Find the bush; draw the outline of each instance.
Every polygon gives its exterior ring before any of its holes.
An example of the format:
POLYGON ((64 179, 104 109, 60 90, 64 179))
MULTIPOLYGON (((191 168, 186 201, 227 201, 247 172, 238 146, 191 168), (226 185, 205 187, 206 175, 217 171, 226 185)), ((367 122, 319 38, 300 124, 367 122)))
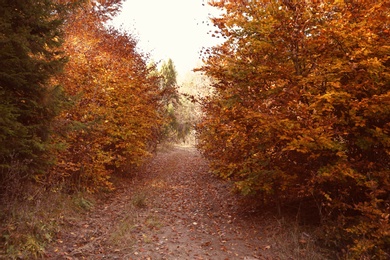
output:
POLYGON ((257 194, 266 202, 276 202, 284 204, 297 199, 303 201, 314 200, 318 206, 319 215, 328 232, 328 241, 354 256, 363 255, 385 258, 389 253, 389 183, 390 125, 388 121, 390 117, 390 62, 388 54, 389 26, 387 13, 390 7, 386 1, 354 1, 320 4, 315 1, 269 1, 251 2, 219 1, 212 4, 226 10, 225 14, 212 20, 226 41, 222 44, 207 51, 206 64, 202 70, 215 80, 215 94, 205 99, 203 106, 205 116, 198 127, 199 147, 210 162, 216 174, 235 183, 236 189, 244 194, 257 194))

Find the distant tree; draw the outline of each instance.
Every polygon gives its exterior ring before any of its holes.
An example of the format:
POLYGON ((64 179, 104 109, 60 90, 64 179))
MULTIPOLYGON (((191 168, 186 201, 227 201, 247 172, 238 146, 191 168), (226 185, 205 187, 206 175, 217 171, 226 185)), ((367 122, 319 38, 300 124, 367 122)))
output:
POLYGON ((209 78, 200 72, 189 72, 185 76, 181 85, 179 89, 179 92, 181 95, 180 103, 177 115, 178 120, 180 123, 180 134, 178 134, 180 140, 192 145, 196 142, 195 138, 196 124, 200 121, 201 117, 201 106, 200 104, 202 99, 210 95, 212 91, 211 82, 209 78))
POLYGON ((61 27, 63 22, 60 16, 61 6, 50 0, 34 1, 30 0, 22 1, 14 1, 0 0, 0 180, 1 186, 7 186, 7 179, 17 179, 23 176, 30 177, 38 173, 43 173, 51 161, 49 153, 50 143, 51 125, 53 118, 60 112, 63 92, 61 88, 50 81, 51 77, 59 73, 67 60, 60 50, 63 40, 61 27))
POLYGON ((162 97, 161 104, 161 113, 164 119, 164 125, 161 131, 161 136, 162 140, 167 141, 177 141, 179 122, 178 124, 176 113, 178 108, 179 102, 180 97, 179 96, 177 82, 177 73, 173 60, 169 59, 163 63, 160 69, 159 74, 161 82, 160 87, 162 97))
POLYGON ((162 96, 164 97, 165 105, 173 104, 177 104, 179 98, 177 90, 177 72, 174 64, 172 60, 168 58, 168 61, 164 62, 161 67, 160 71, 161 81, 162 96))

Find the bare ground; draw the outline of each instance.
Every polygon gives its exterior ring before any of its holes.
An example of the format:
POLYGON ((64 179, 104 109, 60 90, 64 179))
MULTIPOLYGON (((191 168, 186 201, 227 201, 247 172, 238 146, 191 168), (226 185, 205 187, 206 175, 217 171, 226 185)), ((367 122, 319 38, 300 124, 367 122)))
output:
POLYGON ((120 188, 114 194, 101 201, 81 220, 69 218, 65 221, 67 225, 58 235, 47 252, 46 259, 219 259, 243 259, 247 260, 262 259, 326 259, 319 251, 312 234, 294 224, 277 217, 265 210, 248 208, 240 196, 231 193, 227 184, 215 177, 210 173, 206 162, 194 148, 177 147, 160 153, 142 168, 136 177, 123 181, 120 188))

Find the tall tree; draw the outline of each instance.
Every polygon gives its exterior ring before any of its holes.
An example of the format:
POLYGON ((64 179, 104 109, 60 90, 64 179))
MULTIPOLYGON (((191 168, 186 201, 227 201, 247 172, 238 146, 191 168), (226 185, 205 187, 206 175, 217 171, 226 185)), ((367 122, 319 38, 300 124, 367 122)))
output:
POLYGON ((316 201, 323 221, 339 219, 330 226, 334 235, 337 231, 338 245, 349 245, 350 251, 358 255, 378 255, 382 257, 389 253, 389 173, 390 92, 389 27, 389 1, 265 1, 212 1, 212 5, 226 10, 221 17, 212 19, 227 42, 210 50, 203 71, 216 80, 214 95, 204 102, 205 118, 199 126, 200 148, 211 161, 211 165, 220 176, 235 182, 237 189, 246 194, 259 194, 267 201, 277 200, 281 202, 301 198, 311 198, 316 201))
POLYGON ((162 95, 164 96, 165 104, 166 105, 177 103, 179 98, 178 96, 177 87, 177 72, 174 64, 172 60, 168 58, 168 61, 164 62, 161 67, 160 71, 161 79, 161 83, 162 95))
POLYGON ((0 0, 0 7, 0 150, 0 182, 5 185, 5 178, 17 178, 21 176, 30 176, 34 173, 42 172, 50 161, 47 152, 50 146, 51 122, 58 113, 60 109, 62 91, 60 87, 52 84, 50 78, 60 72, 64 65, 66 60, 59 48, 63 42, 61 26, 63 21, 59 16, 60 6, 50 0, 36 1, 29 0, 23 1, 16 1, 0 0), (12 172, 13 176, 7 176, 12 172))
POLYGON ((58 136, 57 142, 66 144, 65 149, 58 154, 59 160, 50 177, 68 181, 68 188, 73 189, 80 188, 94 191, 100 188, 112 188, 109 180, 111 173, 120 171, 128 173, 132 166, 140 164, 150 152, 150 148, 156 143, 157 133, 160 129, 161 121, 159 110, 162 102, 158 77, 151 75, 153 67, 149 68, 146 64, 146 58, 136 51, 136 40, 130 35, 104 26, 105 18, 115 9, 119 1, 103 1, 105 5, 91 5, 87 2, 81 8, 72 14, 65 27, 66 37, 65 50, 69 57, 69 61, 63 74, 56 79, 63 84, 66 92, 73 97, 74 106, 64 112, 57 118, 58 132, 63 134, 58 136))
POLYGON ((177 72, 173 62, 170 58, 168 61, 163 62, 159 72, 161 80, 161 86, 160 84, 162 98, 162 102, 161 113, 165 119, 165 123, 161 135, 162 139, 172 141, 176 141, 178 134, 178 130, 179 124, 177 120, 177 111, 180 97, 179 96, 177 82, 177 72))

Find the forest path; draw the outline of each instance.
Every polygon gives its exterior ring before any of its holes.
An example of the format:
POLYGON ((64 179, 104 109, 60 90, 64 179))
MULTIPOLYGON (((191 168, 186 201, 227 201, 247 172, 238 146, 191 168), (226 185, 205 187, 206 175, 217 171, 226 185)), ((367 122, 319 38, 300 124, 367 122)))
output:
POLYGON ((231 193, 226 183, 210 174, 207 164, 195 148, 175 147, 166 151, 160 152, 148 163, 143 167, 137 177, 123 182, 120 189, 106 201, 98 203, 83 220, 69 220, 71 228, 62 231, 48 250, 47 258, 53 259, 220 259, 319 259, 311 254, 311 243, 298 241, 297 237, 287 238, 292 232, 282 230, 284 224, 269 214, 260 214, 245 207, 238 196, 231 193))

